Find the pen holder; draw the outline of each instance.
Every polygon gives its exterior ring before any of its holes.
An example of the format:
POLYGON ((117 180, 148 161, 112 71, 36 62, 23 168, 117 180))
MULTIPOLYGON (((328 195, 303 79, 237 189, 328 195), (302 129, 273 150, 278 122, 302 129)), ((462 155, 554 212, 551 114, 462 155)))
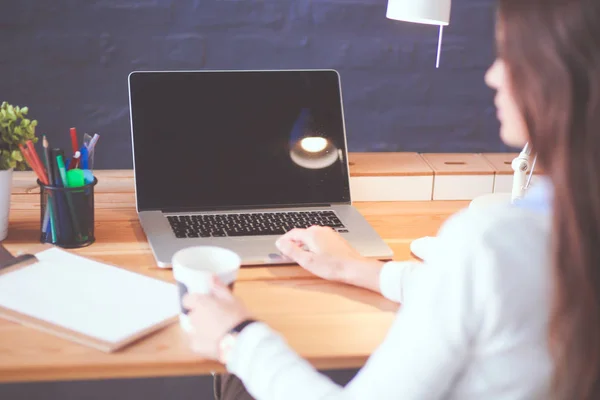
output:
POLYGON ((83 186, 75 187, 57 187, 45 185, 38 180, 40 188, 40 205, 41 215, 40 226, 41 232, 40 239, 41 243, 49 243, 64 248, 76 248, 88 246, 95 241, 94 232, 94 188, 98 181, 94 177, 94 181, 83 186))

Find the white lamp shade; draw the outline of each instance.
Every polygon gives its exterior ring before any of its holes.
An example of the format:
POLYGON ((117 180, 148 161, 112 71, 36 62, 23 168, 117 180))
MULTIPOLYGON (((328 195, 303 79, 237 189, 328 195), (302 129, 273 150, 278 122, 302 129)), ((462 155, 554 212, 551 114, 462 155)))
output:
POLYGON ((450 20, 451 0, 388 0, 387 14, 387 18, 396 20, 426 24, 443 25, 448 25, 450 20))

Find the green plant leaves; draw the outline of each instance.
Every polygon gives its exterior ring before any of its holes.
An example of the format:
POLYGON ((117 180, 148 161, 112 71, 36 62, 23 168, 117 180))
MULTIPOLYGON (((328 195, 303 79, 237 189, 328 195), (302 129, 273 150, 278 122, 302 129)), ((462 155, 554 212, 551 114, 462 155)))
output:
MULTIPOLYGON (((19 168, 17 160, 13 159, 10 152, 6 150, 0 150, 0 169, 4 170, 12 168, 19 168)), ((20 164, 23 165, 24 163, 20 164)))
POLYGON ((12 158, 17 161, 24 161, 22 154, 20 150, 13 150, 11 154, 12 158))
POLYGON ((2 102, 0 106, 0 170, 14 168, 18 170, 23 170, 27 166, 21 153, 18 146, 25 143, 30 140, 35 143, 39 140, 35 135, 36 120, 32 120, 26 117, 29 111, 28 107, 22 107, 10 105, 6 102, 2 102))

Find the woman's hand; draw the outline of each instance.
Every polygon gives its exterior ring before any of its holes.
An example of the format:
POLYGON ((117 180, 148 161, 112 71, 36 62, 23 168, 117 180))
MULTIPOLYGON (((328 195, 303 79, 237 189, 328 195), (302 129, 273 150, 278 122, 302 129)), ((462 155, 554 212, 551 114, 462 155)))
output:
POLYGON ((371 261, 363 257, 340 235, 332 229, 327 227, 314 226, 307 229, 294 229, 282 236, 276 243, 281 253, 310 272, 326 280, 337 281, 367 288, 379 292, 379 275, 382 263, 375 261, 371 261))
POLYGON ((234 296, 232 292, 215 277, 212 290, 210 294, 203 295, 195 294, 189 294, 184 297, 183 305, 190 310, 189 315, 193 329, 188 335, 190 340, 190 344, 193 351, 205 358, 213 360, 218 360, 219 353, 218 350, 220 340, 224 337, 227 332, 241 322, 250 317, 250 314, 241 301, 234 296))

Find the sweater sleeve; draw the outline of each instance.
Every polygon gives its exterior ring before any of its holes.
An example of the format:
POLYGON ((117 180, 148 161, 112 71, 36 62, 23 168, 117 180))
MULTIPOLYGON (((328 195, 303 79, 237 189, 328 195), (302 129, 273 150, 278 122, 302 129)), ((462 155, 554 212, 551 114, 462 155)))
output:
POLYGON ((419 276, 422 269, 422 262, 405 261, 407 262, 389 262, 384 265, 380 273, 379 279, 381 294, 388 299, 400 303, 404 303, 406 295, 410 288, 415 286, 416 277, 419 276))
MULTIPOLYGON (((242 380, 250 394, 259 400, 379 399, 437 399, 443 397, 462 370, 468 357, 469 347, 479 324, 480 312, 473 288, 478 284, 473 265, 472 244, 463 232, 447 229, 447 234, 439 236, 441 246, 436 256, 428 259, 422 267, 422 274, 411 292, 411 299, 401 307, 385 339, 368 360, 366 364, 345 388, 339 386, 317 371, 290 348, 281 336, 262 323, 251 324, 240 334, 227 368, 242 380)), ((386 295, 398 301, 402 300, 403 276, 412 266, 389 264, 382 273, 386 295)))

